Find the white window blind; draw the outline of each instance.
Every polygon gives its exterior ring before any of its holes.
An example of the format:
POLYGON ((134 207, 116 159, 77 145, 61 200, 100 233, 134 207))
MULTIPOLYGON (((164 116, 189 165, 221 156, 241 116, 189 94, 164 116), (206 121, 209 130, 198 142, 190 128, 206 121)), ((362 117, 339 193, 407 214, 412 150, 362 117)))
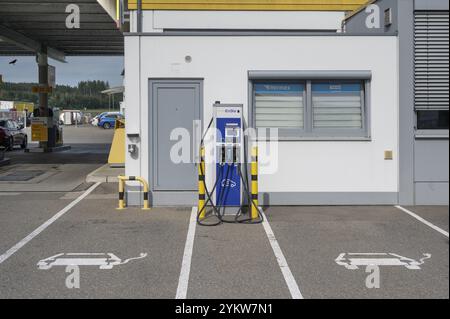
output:
POLYGON ((415 49, 415 109, 449 109, 449 12, 425 12, 419 11, 415 13, 415 27, 414 31, 415 49))
POLYGON ((313 127, 319 129, 363 129, 363 88, 362 83, 321 82, 321 83, 312 83, 313 127))
POLYGON ((304 85, 296 83, 276 83, 256 83, 254 87, 255 101, 255 105, 256 127, 275 128, 293 128, 302 129, 304 126, 304 85))

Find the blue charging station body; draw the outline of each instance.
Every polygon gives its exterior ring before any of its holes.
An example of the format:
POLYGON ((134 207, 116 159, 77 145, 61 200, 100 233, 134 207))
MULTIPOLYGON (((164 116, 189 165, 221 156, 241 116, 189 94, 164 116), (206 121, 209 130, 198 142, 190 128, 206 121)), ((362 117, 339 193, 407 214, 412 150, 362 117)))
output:
POLYGON ((215 198, 216 206, 224 208, 226 214, 230 213, 233 214, 237 211, 231 207, 241 208, 242 202, 242 188, 238 165, 241 161, 242 147, 242 105, 238 104, 214 104, 214 113, 216 132, 216 146, 215 150, 216 154, 216 176, 217 182, 215 198))

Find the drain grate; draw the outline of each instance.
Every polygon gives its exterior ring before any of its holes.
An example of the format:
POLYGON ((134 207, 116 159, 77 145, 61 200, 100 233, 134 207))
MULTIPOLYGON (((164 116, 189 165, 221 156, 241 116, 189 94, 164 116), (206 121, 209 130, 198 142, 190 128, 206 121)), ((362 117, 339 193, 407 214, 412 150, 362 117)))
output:
POLYGON ((16 171, 0 176, 0 181, 28 181, 41 175, 45 173, 45 171, 35 170, 25 170, 23 171, 16 171))

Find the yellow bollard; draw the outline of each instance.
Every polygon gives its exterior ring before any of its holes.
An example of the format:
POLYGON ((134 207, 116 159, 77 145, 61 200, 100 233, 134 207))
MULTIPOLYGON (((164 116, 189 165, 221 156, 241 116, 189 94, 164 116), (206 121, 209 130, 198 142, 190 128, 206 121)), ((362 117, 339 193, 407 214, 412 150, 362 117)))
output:
POLYGON ((142 184, 144 189, 143 202, 143 210, 150 210, 149 201, 149 188, 148 184, 144 179, 140 177, 130 176, 124 176, 120 175, 119 177, 118 175, 119 183, 119 207, 116 209, 123 209, 126 207, 125 204, 124 197, 125 181, 138 181, 142 184))
POLYGON ((119 205, 117 209, 120 210, 121 210, 125 209, 124 198, 124 183, 123 176, 118 176, 119 184, 119 205))
POLYGON ((259 215, 258 204, 258 147, 256 146, 252 148, 251 159, 251 199, 253 203, 252 202, 251 209, 251 219, 257 219, 259 215))
POLYGON ((198 212, 200 212, 199 218, 204 219, 206 214, 205 199, 206 199, 205 190, 205 159, 204 161, 205 153, 205 149, 206 148, 202 147, 200 153, 200 161, 198 171, 198 212))
POLYGON ((143 200, 144 198, 143 205, 143 210, 150 210, 149 201, 149 187, 147 182, 142 178, 137 178, 137 180, 141 182, 143 185, 144 189, 143 200))

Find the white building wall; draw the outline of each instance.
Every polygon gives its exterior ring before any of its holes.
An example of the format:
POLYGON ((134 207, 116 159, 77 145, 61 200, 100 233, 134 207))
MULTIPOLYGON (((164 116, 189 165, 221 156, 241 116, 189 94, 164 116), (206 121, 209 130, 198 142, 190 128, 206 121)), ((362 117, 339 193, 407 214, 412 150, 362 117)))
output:
POLYGON ((398 192, 398 78, 397 39, 393 37, 351 37, 347 36, 287 37, 234 37, 216 36, 200 37, 189 36, 176 37, 152 36, 142 37, 126 37, 125 48, 127 123, 127 131, 139 131, 141 136, 139 144, 140 154, 139 159, 133 159, 127 153, 126 174, 148 177, 148 78, 204 78, 204 118, 207 122, 212 115, 212 105, 217 100, 227 103, 243 103, 246 115, 248 104, 248 70, 372 70, 370 110, 371 141, 299 141, 279 142, 279 170, 274 174, 260 176, 260 192, 398 192), (384 158, 384 150, 394 150, 394 160, 387 162, 384 158), (187 54, 193 58, 191 63, 184 62, 187 54))
MULTIPOLYGON (((321 30, 340 30, 342 21, 345 16, 345 12, 333 11, 244 11, 201 11, 189 10, 185 11, 169 10, 154 10, 156 11, 144 10, 143 15, 142 32, 160 32, 165 29, 186 30, 251 30, 321 30)), ((136 11, 132 11, 131 16, 132 33, 136 31, 136 11)))
POLYGON ((265 11, 154 11, 153 20, 153 28, 158 29, 228 29, 255 29, 278 30, 338 30, 341 26, 340 22, 344 19, 344 12, 317 12, 295 11, 279 11, 275 12, 265 11))
MULTIPOLYGON (((146 172, 142 171, 141 164, 143 159, 148 158, 148 149, 142 152, 142 148, 145 143, 141 138, 143 130, 148 132, 145 121, 141 122, 141 117, 140 66, 140 37, 125 37, 124 42, 124 67, 126 71, 124 78, 125 93, 124 97, 126 108, 126 122, 125 129, 126 133, 125 158, 125 175, 143 176, 146 172), (132 156, 127 150, 130 143, 138 144, 138 156, 132 156), (131 138, 128 136, 138 134, 138 138, 131 138)), ((129 186, 139 187, 139 183, 133 182, 127 182, 129 186)), ((134 189, 130 187, 130 192, 134 189)))

